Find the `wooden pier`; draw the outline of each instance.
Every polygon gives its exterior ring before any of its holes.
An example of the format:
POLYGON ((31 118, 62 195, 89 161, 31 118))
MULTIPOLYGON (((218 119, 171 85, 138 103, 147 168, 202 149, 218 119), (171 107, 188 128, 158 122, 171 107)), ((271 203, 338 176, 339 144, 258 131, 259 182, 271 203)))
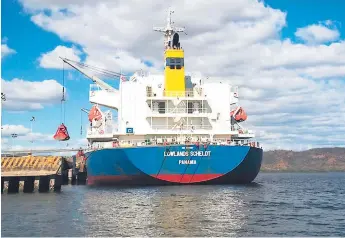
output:
POLYGON ((41 192, 48 192, 52 191, 57 192, 61 191, 61 186, 69 182, 68 174, 70 170, 71 175, 72 184, 86 184, 87 175, 83 168, 79 171, 80 163, 76 165, 76 160, 72 161, 68 160, 66 157, 58 156, 35 156, 31 155, 17 156, 14 155, 1 158, 1 193, 19 193, 17 192, 31 193, 36 191, 41 192))
POLYGON ((33 193, 37 188, 38 192, 61 191, 62 179, 61 171, 63 162, 63 157, 59 156, 38 156, 26 155, 28 156, 10 157, 1 157, 1 192, 16 193, 22 190, 25 193, 33 193))

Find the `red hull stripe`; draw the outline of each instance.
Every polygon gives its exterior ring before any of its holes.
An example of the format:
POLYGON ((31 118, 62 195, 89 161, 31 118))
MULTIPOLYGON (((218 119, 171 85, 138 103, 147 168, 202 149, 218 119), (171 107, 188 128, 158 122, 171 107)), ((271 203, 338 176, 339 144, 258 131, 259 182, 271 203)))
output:
MULTIPOLYGON (((165 181, 181 183, 193 183, 206 181, 217 178, 223 175, 223 174, 186 174, 185 175, 179 174, 162 174, 157 176, 155 175, 150 175, 154 178, 156 178, 165 181)), ((106 183, 107 182, 111 183, 111 182, 115 183, 119 182, 132 181, 137 179, 142 181, 143 177, 142 176, 130 175, 132 176, 122 175, 118 175, 114 176, 110 175, 111 176, 88 176, 88 184, 91 185, 95 183, 102 182, 106 183)))
POLYGON ((162 174, 157 176, 155 175, 150 175, 153 177, 163 180, 171 182, 184 183, 191 183, 207 181, 221 176, 224 174, 183 174, 185 175, 179 174, 162 174))

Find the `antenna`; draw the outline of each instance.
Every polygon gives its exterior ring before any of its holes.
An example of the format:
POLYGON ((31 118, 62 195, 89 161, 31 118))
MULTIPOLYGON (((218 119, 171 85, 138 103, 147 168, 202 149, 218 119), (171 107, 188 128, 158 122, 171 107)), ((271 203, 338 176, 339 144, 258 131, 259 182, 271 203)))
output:
POLYGON ((165 46, 167 46, 169 41, 173 40, 171 39, 175 32, 183 32, 185 31, 185 27, 175 27, 171 16, 174 11, 170 6, 168 10, 167 23, 165 27, 153 27, 153 30, 159 32, 163 32, 164 34, 164 42, 165 46))

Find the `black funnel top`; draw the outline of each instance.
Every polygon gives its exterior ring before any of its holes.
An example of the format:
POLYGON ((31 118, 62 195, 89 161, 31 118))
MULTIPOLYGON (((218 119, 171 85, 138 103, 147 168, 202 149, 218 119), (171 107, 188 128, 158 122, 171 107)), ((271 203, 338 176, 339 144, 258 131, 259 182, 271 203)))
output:
POLYGON ((180 46, 179 41, 179 36, 176 32, 173 36, 173 47, 179 48, 179 44, 180 46))

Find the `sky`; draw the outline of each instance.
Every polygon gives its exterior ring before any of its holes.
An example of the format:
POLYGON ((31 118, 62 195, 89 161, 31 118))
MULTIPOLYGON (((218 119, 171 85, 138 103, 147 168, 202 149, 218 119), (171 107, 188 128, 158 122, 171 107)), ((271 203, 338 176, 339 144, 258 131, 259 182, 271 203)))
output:
MULTIPOLYGON (((254 130, 257 138, 265 150, 278 149, 302 150, 319 147, 345 146, 345 1, 333 0, 293 0, 267 1, 244 0, 186 1, 170 1, 175 12, 173 16, 176 26, 186 27, 186 35, 180 35, 181 44, 185 51, 185 66, 188 73, 201 75, 215 81, 227 81, 239 87, 240 102, 249 117, 243 124, 246 128, 254 130)), ((3 0, 1 7, 1 90, 6 96, 6 101, 2 103, 2 149, 55 148, 86 145, 85 134, 87 114, 81 112, 81 108, 91 108, 88 98, 91 81, 69 67, 65 71, 65 84, 67 99, 65 106, 65 113, 61 113, 61 105, 63 76, 62 63, 59 56, 101 67, 117 72, 122 71, 128 74, 140 69, 156 72, 163 72, 163 36, 152 30, 152 26, 165 26, 168 5, 162 1, 64 0, 3 0), (66 124, 71 138, 68 142, 53 141, 53 136, 61 121, 66 124), (19 137, 12 139, 11 133, 16 133, 19 137), (31 124, 32 115, 37 119, 31 124)), ((107 80, 112 85, 117 86, 118 80, 107 80)))

